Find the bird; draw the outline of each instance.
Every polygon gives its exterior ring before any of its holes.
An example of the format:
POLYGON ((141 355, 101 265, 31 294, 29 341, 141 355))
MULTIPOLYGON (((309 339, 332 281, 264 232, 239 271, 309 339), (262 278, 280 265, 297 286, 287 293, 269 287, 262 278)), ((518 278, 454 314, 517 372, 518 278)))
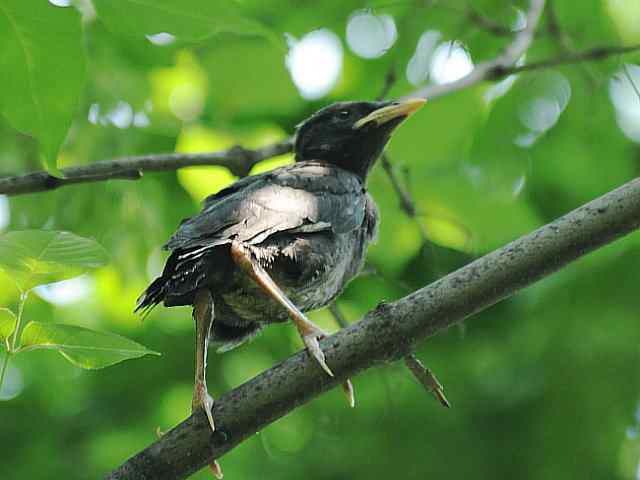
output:
MULTIPOLYGON (((395 101, 346 101, 334 103, 318 111, 298 125, 293 145, 294 163, 261 174, 245 177, 205 199, 200 213, 184 220, 164 246, 170 253, 161 275, 153 281, 137 300, 136 311, 146 314, 161 302, 167 307, 192 305, 195 324, 195 380, 191 411, 203 410, 213 432, 215 427, 212 411, 213 401, 207 390, 206 377, 207 352, 210 343, 223 353, 253 338, 266 326, 291 320, 310 355, 328 375, 334 375, 318 342, 328 335, 303 313, 330 305, 363 267, 368 247, 376 239, 379 223, 378 207, 367 189, 368 174, 398 126, 426 103, 422 97, 395 101)), ((353 386, 348 379, 343 385, 352 407, 354 403, 353 386)))

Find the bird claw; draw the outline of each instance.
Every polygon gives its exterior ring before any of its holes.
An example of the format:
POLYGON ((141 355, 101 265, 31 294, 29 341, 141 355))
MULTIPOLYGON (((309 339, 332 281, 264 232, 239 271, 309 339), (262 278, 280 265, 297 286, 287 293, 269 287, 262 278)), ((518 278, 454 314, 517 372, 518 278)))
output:
POLYGON ((350 379, 348 379, 342 384, 342 388, 347 397, 347 400, 350 407, 353 408, 355 407, 355 399, 354 388, 352 383, 350 379))
POLYGON ((333 373, 326 363, 325 356, 319 345, 319 340, 325 338, 325 333, 320 330, 314 330, 316 329, 302 335, 303 341, 310 354, 318 363, 329 376, 334 377, 333 373))
MULTIPOLYGON (((319 341, 326 337, 326 335, 321 329, 313 328, 306 333, 302 334, 303 341, 311 357, 316 360, 321 367, 329 376, 334 377, 335 375, 326 363, 325 356, 319 345, 319 341)), ((353 385, 351 381, 348 379, 342 384, 342 388, 347 398, 348 403, 351 408, 355 408, 355 397, 353 385)))
POLYGON ((219 463, 215 460, 213 460, 209 465, 209 467, 216 479, 221 480, 224 478, 224 473, 223 475, 222 469, 219 463))
POLYGON ((203 409, 207 417, 209 424, 211 428, 212 432, 215 432, 215 426, 212 414, 212 408, 214 403, 213 399, 208 392, 205 384, 201 382, 197 382, 195 386, 194 391, 192 403, 192 412, 195 412, 198 408, 203 409))

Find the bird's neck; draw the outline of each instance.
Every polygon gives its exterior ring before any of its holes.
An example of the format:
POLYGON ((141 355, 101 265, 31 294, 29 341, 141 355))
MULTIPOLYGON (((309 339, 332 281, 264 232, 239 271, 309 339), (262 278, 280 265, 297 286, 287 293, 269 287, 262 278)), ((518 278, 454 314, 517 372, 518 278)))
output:
POLYGON ((369 156, 365 157, 351 153, 347 153, 340 155, 334 155, 323 158, 325 156, 319 155, 315 155, 309 159, 302 155, 296 154, 295 161, 304 161, 311 160, 336 166, 352 173, 359 177, 363 184, 366 182, 369 171, 377 159, 377 154, 375 157, 369 156))

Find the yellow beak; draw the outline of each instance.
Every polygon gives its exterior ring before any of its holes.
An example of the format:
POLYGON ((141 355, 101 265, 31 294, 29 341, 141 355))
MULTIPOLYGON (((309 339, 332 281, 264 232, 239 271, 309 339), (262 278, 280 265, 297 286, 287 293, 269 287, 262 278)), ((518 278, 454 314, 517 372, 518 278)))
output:
POLYGON ((412 98, 390 105, 375 110, 366 116, 359 120, 353 125, 353 129, 358 129, 371 122, 375 122, 376 125, 381 125, 389 121, 402 116, 407 117, 417 111, 426 103, 426 99, 422 98, 412 98))

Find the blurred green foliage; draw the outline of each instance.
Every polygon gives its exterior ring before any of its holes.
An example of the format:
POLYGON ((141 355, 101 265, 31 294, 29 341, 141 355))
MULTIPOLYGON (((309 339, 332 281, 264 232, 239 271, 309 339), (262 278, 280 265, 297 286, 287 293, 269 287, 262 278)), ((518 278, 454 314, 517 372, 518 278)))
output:
MULTIPOLYGON (((464 68, 464 48, 475 63, 492 58, 509 41, 466 15, 466 2, 260 1, 72 1, 54 1, 28 2, 0 0, 0 113, 0 174, 23 173, 41 168, 41 158, 52 169, 121 156, 154 152, 215 150, 239 143, 252 148, 285 138, 305 116, 333 100, 377 97, 391 66, 398 76, 389 96, 398 96, 464 68), (325 47, 337 38, 340 51, 313 50, 305 82, 320 84, 331 60, 338 63, 338 75, 322 94, 307 94, 291 77, 296 68, 283 46, 286 32, 291 51, 303 44, 307 34, 322 29, 325 47), (372 59, 356 56, 357 41, 374 42, 376 34, 392 43, 372 59), (450 42, 436 69, 436 51, 424 47, 427 32, 440 32, 437 43, 450 42), (346 35, 350 21, 368 13, 379 17, 365 18, 359 38, 346 35)), ((379 477, 420 478, 635 479, 640 459, 639 296, 640 238, 637 233, 598 252, 425 344, 417 354, 438 374, 454 407, 446 412, 417 385, 403 365, 386 365, 355 378, 357 409, 349 410, 338 390, 316 400, 254 436, 221 460, 227 478, 320 479, 379 477)), ((560 67, 474 87, 432 102, 398 131, 388 150, 399 175, 413 195, 419 215, 417 222, 402 214, 397 197, 383 169, 376 166, 368 183, 382 214, 380 238, 368 257, 373 268, 351 284, 338 303, 351 321, 379 302, 399 297, 639 174, 640 166, 639 54, 597 63, 560 67)), ((111 262, 67 284, 37 289, 24 308, 24 320, 116 332, 161 353, 96 371, 82 371, 50 352, 36 351, 12 358, 0 404, 0 477, 4 479, 50 478, 97 478, 154 440, 156 426, 166 430, 184 418, 190 410, 193 363, 193 327, 188 308, 158 309, 143 323, 132 312, 136 297, 162 266, 164 255, 159 248, 182 219, 196 212, 200 198, 235 180, 225 168, 197 168, 146 176, 138 182, 111 181, 0 200, 0 225, 7 231, 31 229, 61 230, 96 239, 110 254, 111 262)), ((640 43, 640 11, 636 0, 553 1, 557 19, 571 48, 640 43)), ((293 327, 273 325, 257 341, 224 355, 211 354, 208 371, 210 392, 219 396, 301 347, 293 327)), ((472 8, 507 30, 517 22, 527 2, 480 0, 472 8)), ((538 60, 562 54, 564 46, 550 29, 547 11, 526 60, 538 60)), ((0 275, 0 306, 16 310, 20 293, 6 273, 0 275)), ((311 316, 327 330, 337 327, 324 309, 311 316)), ((0 336, 12 328, 12 315, 0 310, 0 336)), ((255 172, 292 160, 287 155, 257 166, 255 172)))

